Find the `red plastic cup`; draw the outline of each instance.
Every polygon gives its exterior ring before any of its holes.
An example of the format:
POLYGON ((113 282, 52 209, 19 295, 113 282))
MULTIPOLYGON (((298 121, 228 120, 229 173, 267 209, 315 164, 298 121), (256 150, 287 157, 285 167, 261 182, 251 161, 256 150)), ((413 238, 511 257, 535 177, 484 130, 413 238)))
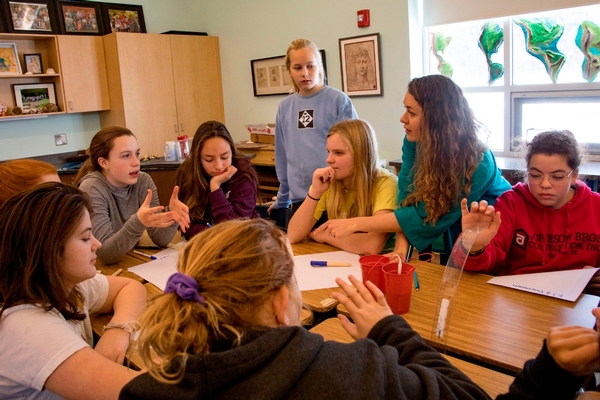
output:
POLYGON ((368 280, 374 284, 385 294, 385 284, 382 267, 390 262, 390 258, 386 256, 380 255, 368 255, 359 258, 359 262, 361 267, 362 279, 363 285, 368 280))
POLYGON ((415 269, 413 265, 405 263, 402 266, 401 274, 398 274, 398 262, 392 262, 383 266, 382 269, 384 276, 386 292, 386 298, 389 306, 394 314, 405 314, 409 312, 413 285, 413 277, 415 269))

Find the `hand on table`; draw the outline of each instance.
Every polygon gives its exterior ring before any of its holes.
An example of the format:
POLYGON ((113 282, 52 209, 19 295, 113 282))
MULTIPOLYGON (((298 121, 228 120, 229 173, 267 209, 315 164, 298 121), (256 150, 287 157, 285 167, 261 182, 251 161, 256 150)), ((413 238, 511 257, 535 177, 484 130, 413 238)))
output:
POLYGON ((593 295, 600 296, 600 268, 593 276, 590 280, 588 284, 584 289, 584 293, 593 295))
POLYGON ((169 206, 170 211, 173 215, 173 220, 179 224, 181 231, 185 233, 187 229, 190 225, 189 210, 188 206, 181 202, 178 198, 179 187, 175 185, 172 195, 170 199, 169 206))
POLYGON ((467 199, 462 199, 461 203, 462 217, 462 230, 472 229, 476 227, 479 228, 480 233, 472 246, 471 251, 473 253, 485 247, 494 237, 497 233, 501 223, 500 212, 496 212, 493 206, 489 206, 486 200, 482 200, 478 203, 472 202, 470 212, 467 205, 467 199))
POLYGON ((174 213, 170 211, 163 213, 164 208, 163 206, 149 207, 152 199, 152 190, 148 188, 148 193, 143 203, 137 212, 137 216, 141 223, 147 227, 154 227, 161 228, 171 226, 174 222, 174 213))
POLYGON ((330 295, 337 300, 347 308, 354 322, 350 322, 348 318, 339 313, 338 316, 345 330, 356 340, 367 337, 370 332, 377 322, 386 317, 393 314, 387 303, 383 294, 374 284, 368 281, 366 287, 356 278, 352 275, 349 275, 349 279, 354 288, 348 284, 341 278, 336 278, 336 282, 345 294, 334 292, 330 295))
POLYGON ((95 351, 112 361, 122 365, 130 342, 130 335, 126 330, 115 328, 108 329, 104 332, 94 348, 95 351))
POLYGON ((390 258, 397 257, 403 262, 407 259, 408 253, 409 242, 404 232, 396 232, 396 236, 395 245, 393 251, 384 255, 390 258))
POLYGON ((324 233, 328 234, 332 238, 342 239, 347 237, 359 230, 355 222, 355 218, 350 218, 348 219, 331 219, 324 223, 319 228, 315 229, 315 234, 319 234, 324 233))
POLYGON ((596 372, 600 371, 599 346, 599 332, 592 329, 578 326, 562 326, 551 328, 546 342, 549 353, 560 367, 576 376, 586 376, 596 372))

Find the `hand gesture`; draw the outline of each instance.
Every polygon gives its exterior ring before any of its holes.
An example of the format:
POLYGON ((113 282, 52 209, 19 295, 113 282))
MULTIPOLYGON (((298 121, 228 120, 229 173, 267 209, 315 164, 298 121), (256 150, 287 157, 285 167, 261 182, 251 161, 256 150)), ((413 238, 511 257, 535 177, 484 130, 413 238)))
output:
POLYGON ((235 166, 231 165, 227 167, 223 173, 219 175, 217 175, 211 178, 210 184, 210 188, 211 192, 212 192, 220 188, 221 185, 231 179, 231 178, 238 170, 235 166))
POLYGON ((369 281, 366 283, 367 287, 352 275, 349 275, 349 280, 355 288, 352 287, 340 278, 336 278, 336 282, 346 295, 333 291, 332 296, 347 308, 354 322, 355 323, 351 323, 348 318, 340 314, 338 316, 345 330, 356 340, 367 337, 370 332, 377 322, 386 317, 393 314, 386 301, 383 294, 374 284, 369 281))
POLYGON ((137 213, 138 219, 147 227, 156 227, 160 228, 169 226, 174 223, 173 216, 173 212, 168 212, 162 213, 164 206, 150 207, 150 205, 152 198, 152 190, 148 188, 148 193, 143 203, 137 213))
POLYGON ((321 168, 315 170, 313 174, 312 181, 312 196, 316 198, 320 198, 324 192, 328 189, 331 183, 335 177, 335 170, 331 167, 327 167, 321 168))
POLYGON ((172 213, 174 221, 178 223, 182 232, 185 233, 187 228, 189 228, 190 225, 189 210, 188 206, 181 202, 178 198, 179 187, 175 185, 169 204, 169 209, 172 213))
POLYGON ((481 200, 478 205, 477 201, 472 203, 470 213, 467 204, 467 199, 463 198, 461 202, 462 218, 462 230, 479 228, 480 233, 472 246, 471 251, 475 252, 485 247, 494 237, 497 233, 501 223, 500 212, 496 212, 493 206, 489 206, 486 200, 481 200))
POLYGON ((576 326, 561 326, 551 328, 547 340, 547 347, 550 354, 559 366, 575 376, 586 376, 596 372, 600 371, 599 346, 599 333, 592 329, 576 326))
POLYGON ((354 217, 349 219, 337 219, 329 220, 320 226, 319 228, 315 229, 315 234, 318 235, 322 234, 324 232, 328 234, 332 238, 342 239, 347 237, 359 230, 354 221, 355 221, 354 217))

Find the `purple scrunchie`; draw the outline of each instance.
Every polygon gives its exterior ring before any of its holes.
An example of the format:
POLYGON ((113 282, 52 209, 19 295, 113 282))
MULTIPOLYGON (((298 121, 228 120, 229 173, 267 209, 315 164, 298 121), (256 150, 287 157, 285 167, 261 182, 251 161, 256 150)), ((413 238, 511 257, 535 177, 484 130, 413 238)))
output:
POLYGON ((170 276, 167 282, 164 292, 166 294, 175 292, 180 299, 185 300, 192 300, 199 303, 204 306, 206 304, 204 298, 199 293, 199 286, 195 279, 189 276, 179 272, 177 272, 170 276))

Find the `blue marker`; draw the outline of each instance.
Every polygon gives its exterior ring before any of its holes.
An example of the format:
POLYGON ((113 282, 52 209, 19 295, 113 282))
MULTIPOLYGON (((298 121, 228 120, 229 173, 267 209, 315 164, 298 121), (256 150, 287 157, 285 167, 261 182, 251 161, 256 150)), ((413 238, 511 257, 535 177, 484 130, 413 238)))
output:
POLYGON ((207 222, 206 225, 210 228, 212 228, 212 225, 211 224, 207 222))
POLYGON ((346 262, 342 262, 322 261, 310 261, 310 265, 313 267, 350 267, 353 265, 350 263, 346 262))
POLYGON ((420 287, 417 274, 416 269, 414 272, 414 280, 415 290, 418 291, 420 287))

